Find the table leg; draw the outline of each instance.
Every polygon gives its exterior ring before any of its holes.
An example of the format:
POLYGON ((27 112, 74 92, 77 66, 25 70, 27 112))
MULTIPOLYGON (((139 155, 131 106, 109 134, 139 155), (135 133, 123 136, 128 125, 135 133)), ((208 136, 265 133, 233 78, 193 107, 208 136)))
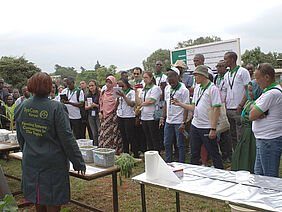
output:
POLYGON ((144 184, 140 184, 141 188, 141 192, 142 206, 142 212, 146 212, 146 205, 145 190, 145 185, 144 184))
POLYGON ((118 212, 118 197, 117 182, 117 172, 113 172, 112 174, 112 178, 113 194, 113 206, 114 212, 118 212))
POLYGON ((176 211, 179 212, 180 212, 180 203, 179 192, 176 192, 176 211))

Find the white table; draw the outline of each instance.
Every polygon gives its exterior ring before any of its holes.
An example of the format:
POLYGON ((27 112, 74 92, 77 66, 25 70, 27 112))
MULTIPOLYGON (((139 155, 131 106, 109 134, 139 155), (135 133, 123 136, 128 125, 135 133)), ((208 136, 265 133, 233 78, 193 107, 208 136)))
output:
POLYGON ((180 211, 179 193, 189 194, 197 196, 221 201, 246 208, 267 211, 282 211, 282 179, 278 178, 254 175, 251 176, 249 181, 245 181, 240 183, 236 182, 236 172, 232 171, 223 170, 207 167, 198 166, 189 164, 174 163, 175 165, 184 168, 184 175, 180 183, 175 183, 164 180, 147 180, 145 173, 139 175, 132 178, 134 182, 140 183, 141 187, 142 211, 145 212, 146 210, 145 185, 153 186, 169 190, 172 190, 176 192, 176 210, 180 211))

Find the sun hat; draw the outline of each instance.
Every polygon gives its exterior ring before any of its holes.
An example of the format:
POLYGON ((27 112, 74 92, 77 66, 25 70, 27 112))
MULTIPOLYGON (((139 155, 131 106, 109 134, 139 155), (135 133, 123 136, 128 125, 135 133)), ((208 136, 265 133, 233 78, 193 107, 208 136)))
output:
POLYGON ((204 65, 201 65, 197 66, 193 73, 193 76, 195 74, 199 74, 203 75, 207 78, 209 78, 208 69, 208 67, 204 65))
POLYGON ((188 70, 188 67, 183 60, 177 60, 175 64, 171 65, 174 67, 180 67, 186 70, 187 68, 188 70))

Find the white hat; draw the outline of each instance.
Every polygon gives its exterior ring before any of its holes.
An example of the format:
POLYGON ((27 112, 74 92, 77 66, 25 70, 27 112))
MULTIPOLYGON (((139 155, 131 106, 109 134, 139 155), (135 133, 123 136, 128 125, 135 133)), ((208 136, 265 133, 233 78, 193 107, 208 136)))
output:
POLYGON ((167 71, 173 71, 177 73, 178 76, 180 74, 180 72, 177 68, 173 67, 169 68, 168 67, 167 71))

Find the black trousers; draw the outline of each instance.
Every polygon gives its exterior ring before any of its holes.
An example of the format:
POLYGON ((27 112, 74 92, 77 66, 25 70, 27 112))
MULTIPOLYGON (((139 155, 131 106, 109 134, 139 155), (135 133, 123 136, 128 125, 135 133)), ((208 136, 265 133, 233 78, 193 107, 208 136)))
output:
POLYGON ((138 150, 137 143, 134 136, 135 128, 135 117, 131 118, 124 118, 118 117, 118 125, 121 135, 123 143, 123 149, 125 153, 129 153, 129 144, 131 147, 131 151, 132 153, 133 151, 134 157, 138 157, 138 150))
POLYGON ((160 151, 160 133, 158 125, 156 121, 152 120, 150 120, 146 121, 142 120, 143 131, 144 131, 146 139, 147 146, 148 150, 155 150, 160 151))
POLYGON ((141 151, 143 154, 146 150, 147 152, 147 147, 145 133, 144 133, 141 120, 139 118, 135 118, 135 136, 134 136, 137 143, 138 152, 139 151, 141 151))
POLYGON ((83 136, 84 129, 84 125, 82 123, 81 119, 70 119, 70 123, 75 137, 76 139, 80 139, 85 138, 85 133, 83 136))

